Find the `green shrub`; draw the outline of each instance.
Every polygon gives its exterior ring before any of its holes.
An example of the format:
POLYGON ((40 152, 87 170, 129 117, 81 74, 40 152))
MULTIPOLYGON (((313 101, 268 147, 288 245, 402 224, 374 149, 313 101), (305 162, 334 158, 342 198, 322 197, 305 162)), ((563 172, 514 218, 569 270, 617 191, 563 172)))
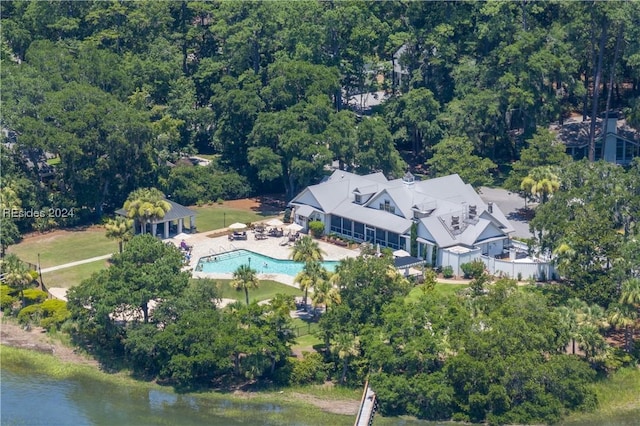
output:
POLYGON ((40 304, 42 313, 40 323, 41 326, 48 329, 53 328, 59 328, 68 318, 69 320, 71 314, 67 308, 67 303, 64 301, 56 299, 45 300, 41 305, 40 304))
POLYGON ((454 276, 454 272, 452 267, 450 265, 446 265, 442 270, 443 277, 448 279, 453 277, 454 276))
POLYGON ((42 302, 48 298, 48 294, 41 290, 34 288, 26 289, 23 291, 24 296, 24 300, 26 305, 30 305, 42 302))
POLYGON ((18 298, 12 295, 17 291, 6 285, 0 285, 0 307, 2 310, 9 309, 18 301, 18 298))
POLYGON ((291 221, 291 210, 290 208, 286 208, 284 212, 283 218, 283 222, 286 223, 290 223, 291 221))
POLYGON ((464 263, 460 265, 461 268, 464 274, 464 277, 468 279, 474 279, 480 276, 484 271, 485 267, 484 263, 480 260, 475 260, 468 263, 464 263))
POLYGON ((323 383, 328 374, 328 365, 324 363, 321 355, 315 352, 313 353, 303 352, 303 360, 292 360, 293 366, 290 378, 292 384, 302 384, 323 383))
POLYGON ((325 226, 324 226, 323 222, 319 221, 311 221, 309 224, 309 229, 312 235, 317 238, 320 238, 324 233, 325 226))
POLYGON ((40 304, 32 304, 20 310, 17 317, 19 322, 22 324, 38 323, 40 319, 42 312, 40 304))

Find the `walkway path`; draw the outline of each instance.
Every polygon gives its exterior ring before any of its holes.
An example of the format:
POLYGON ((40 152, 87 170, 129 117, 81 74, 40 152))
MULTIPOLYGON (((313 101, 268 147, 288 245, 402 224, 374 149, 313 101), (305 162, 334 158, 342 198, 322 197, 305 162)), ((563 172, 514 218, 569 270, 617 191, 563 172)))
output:
POLYGON ((72 262, 64 264, 46 268, 42 268, 41 271, 42 274, 58 270, 76 266, 87 263, 90 263, 95 261, 104 260, 110 258, 113 254, 107 254, 105 255, 99 256, 87 259, 72 262))
POLYGON ((355 426, 367 426, 372 424, 374 415, 377 407, 376 395, 370 387, 367 380, 365 386, 365 390, 363 395, 358 413, 355 424, 355 426))

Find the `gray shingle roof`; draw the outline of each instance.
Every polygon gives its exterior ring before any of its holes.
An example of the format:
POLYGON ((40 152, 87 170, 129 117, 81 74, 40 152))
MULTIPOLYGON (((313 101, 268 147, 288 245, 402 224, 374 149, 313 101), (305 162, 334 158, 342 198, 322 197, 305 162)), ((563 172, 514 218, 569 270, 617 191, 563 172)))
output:
POLYGON ((441 248, 462 244, 472 247, 485 232, 490 235, 499 234, 503 237, 514 230, 503 214, 495 204, 492 213, 487 212, 488 208, 470 184, 465 184, 457 174, 421 181, 407 183, 400 179, 388 181, 382 173, 360 176, 337 169, 324 183, 311 186, 292 200, 291 205, 314 204, 325 213, 337 215, 401 234, 408 232, 413 219, 414 207, 431 212, 428 217, 420 219, 423 229, 423 237, 428 233, 441 248), (375 191, 375 195, 364 205, 355 204, 355 190, 362 193, 375 191), (464 226, 454 232, 450 224, 452 216, 459 216, 464 222, 464 226), (383 200, 387 200, 396 207, 393 213, 378 209, 383 200), (477 212, 473 221, 464 220, 468 214, 469 206, 475 206, 477 212))

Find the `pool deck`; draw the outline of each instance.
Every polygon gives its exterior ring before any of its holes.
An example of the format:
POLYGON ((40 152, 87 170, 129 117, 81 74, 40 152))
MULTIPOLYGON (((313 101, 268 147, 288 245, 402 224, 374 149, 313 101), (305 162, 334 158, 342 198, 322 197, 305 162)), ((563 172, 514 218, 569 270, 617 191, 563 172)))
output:
MULTIPOLYGON (((210 238, 207 233, 193 234, 189 239, 185 240, 186 244, 193 246, 191 259, 187 269, 191 270, 193 278, 232 279, 232 273, 208 273, 195 271, 197 265, 200 258, 214 255, 225 252, 241 249, 247 250, 277 259, 289 259, 292 248, 288 245, 280 245, 286 237, 269 237, 263 240, 256 240, 253 232, 247 231, 247 240, 237 240, 229 241, 227 236, 210 238)), ((324 242, 320 240, 316 240, 324 253, 324 260, 331 261, 338 261, 348 257, 356 257, 359 253, 359 249, 349 249, 324 242)), ((280 274, 259 273, 258 278, 264 280, 274 280, 292 286, 297 287, 292 276, 280 274)), ((170 239, 174 244, 179 245, 181 240, 170 239)))

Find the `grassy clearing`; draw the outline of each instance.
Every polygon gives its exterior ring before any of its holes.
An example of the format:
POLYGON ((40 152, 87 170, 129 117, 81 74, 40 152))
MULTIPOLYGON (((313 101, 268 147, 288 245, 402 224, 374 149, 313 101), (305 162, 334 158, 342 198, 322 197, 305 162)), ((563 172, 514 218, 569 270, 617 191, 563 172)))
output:
POLYGON ((191 207, 189 208, 197 212, 196 219, 196 224, 198 232, 205 232, 223 228, 235 222, 246 223, 260 221, 270 217, 259 212, 231 208, 216 204, 199 207, 191 207))
MULTIPOLYGON (((296 338, 295 344, 292 345, 292 349, 302 348, 311 352, 313 347, 318 345, 322 345, 323 343, 322 339, 313 334, 307 334, 296 338)), ((305 332, 308 329, 304 328, 305 332)))
POLYGON ((43 274, 43 282, 48 288, 55 287, 70 288, 79 284, 83 280, 89 278, 92 274, 108 267, 109 263, 105 260, 101 260, 93 262, 49 272, 43 274))
MULTIPOLYGON (((454 295, 460 290, 467 287, 467 284, 451 284, 437 283, 433 291, 440 296, 443 297, 454 295)), ((414 287, 406 298, 406 302, 416 302, 423 293, 423 285, 419 285, 414 287)))
POLYGON ((599 405, 598 409, 592 413, 575 413, 566 418, 564 424, 578 425, 581 424, 632 424, 631 419, 638 420, 640 415, 640 368, 626 368, 618 371, 608 378, 593 385, 595 391, 598 397, 599 405), (628 423, 623 422, 628 419, 628 423))
MULTIPOLYGON (((301 290, 294 287, 270 280, 261 280, 259 288, 249 288, 249 295, 250 301, 260 301, 273 298, 277 294, 285 294, 295 296, 300 296, 303 294, 301 290)), ((231 280, 225 279, 216 279, 217 287, 220 291, 220 297, 223 298, 245 301, 245 295, 243 290, 235 290, 230 284, 231 280)))
POLYGON ((21 243, 8 247, 8 253, 14 253, 23 260, 32 263, 37 264, 39 252, 42 269, 49 267, 117 252, 118 248, 118 242, 106 238, 104 229, 100 227, 93 227, 87 230, 73 231, 56 231, 49 234, 44 234, 26 238, 21 243))

